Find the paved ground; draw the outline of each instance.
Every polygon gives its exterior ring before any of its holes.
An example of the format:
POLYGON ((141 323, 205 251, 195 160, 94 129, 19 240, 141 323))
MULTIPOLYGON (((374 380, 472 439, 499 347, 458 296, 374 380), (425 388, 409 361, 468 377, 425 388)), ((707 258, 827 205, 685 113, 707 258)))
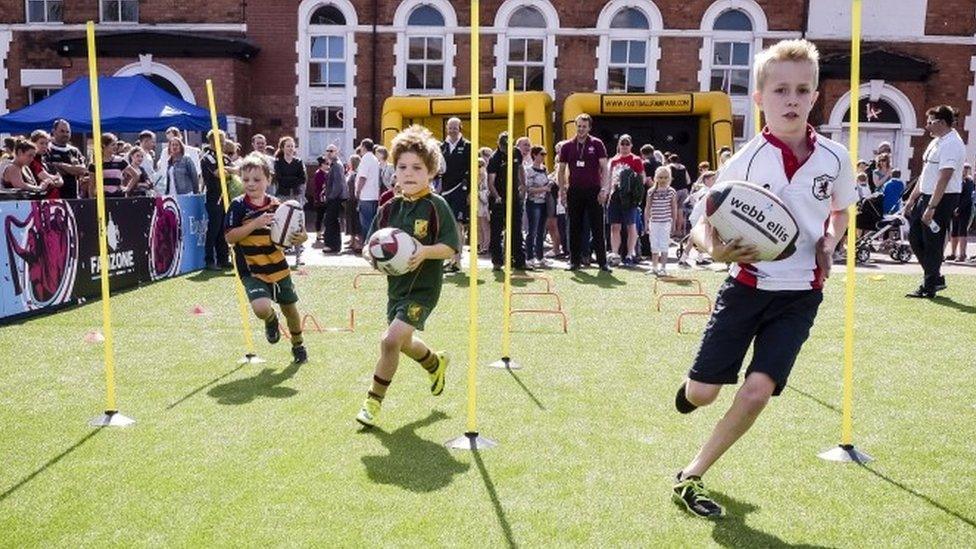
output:
MULTIPOLYGON (((302 257, 304 264, 310 267, 319 266, 368 268, 366 261, 359 256, 348 252, 340 254, 326 254, 322 253, 320 244, 315 244, 311 249, 307 248, 302 257)), ((857 267, 856 272, 871 274, 893 273, 921 275, 922 271, 920 266, 914 261, 904 264, 894 261, 886 255, 877 253, 872 256, 871 262, 857 267)), ((943 267, 943 274, 963 274, 976 275, 976 262, 959 263, 955 262, 946 262, 943 267)), ((487 256, 480 256, 479 261, 479 268, 490 269, 491 263, 487 256)), ((561 269, 567 266, 565 261, 553 260, 551 269, 561 269)), ((675 253, 673 246, 671 250, 670 268, 677 272, 675 253)), ((845 264, 841 262, 834 265, 835 272, 845 271, 845 264)), ((468 262, 468 255, 466 251, 463 256, 462 264, 466 269, 468 262)), ((647 270, 650 262, 637 266, 636 269, 647 270)), ((723 270, 723 266, 715 265, 706 268, 713 270, 723 270)), ((976 247, 971 242, 970 253, 976 253, 976 247)), ((289 262, 293 263, 294 257, 288 256, 289 262)), ((315 234, 311 233, 314 239, 315 234)))

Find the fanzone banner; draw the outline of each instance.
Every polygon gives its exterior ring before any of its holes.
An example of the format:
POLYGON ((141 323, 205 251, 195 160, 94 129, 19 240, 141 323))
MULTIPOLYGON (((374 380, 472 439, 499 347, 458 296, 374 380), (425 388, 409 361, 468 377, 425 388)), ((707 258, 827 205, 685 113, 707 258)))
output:
MULTIPOLYGON (((100 273, 96 201, 88 200, 0 201, 0 319, 100 296, 100 273)), ((203 268, 207 220, 203 194, 178 196, 107 199, 106 203, 109 281, 112 291, 182 274, 203 268)))

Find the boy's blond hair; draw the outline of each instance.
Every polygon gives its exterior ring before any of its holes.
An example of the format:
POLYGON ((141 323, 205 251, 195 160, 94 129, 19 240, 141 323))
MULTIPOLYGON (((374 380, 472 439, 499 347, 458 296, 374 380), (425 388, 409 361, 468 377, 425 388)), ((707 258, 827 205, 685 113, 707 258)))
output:
POLYGON ((413 125, 398 134, 392 141, 392 156, 393 164, 397 166, 400 156, 405 153, 410 152, 418 155, 424 163, 432 177, 439 173, 441 162, 441 154, 439 144, 428 129, 419 125, 413 125))
POLYGON ((755 56, 754 63, 754 73, 757 90, 761 90, 768 74, 770 65, 774 62, 781 61, 808 62, 813 65, 813 89, 817 88, 819 84, 819 52, 814 44, 804 39, 794 39, 790 40, 783 40, 762 51, 755 56))

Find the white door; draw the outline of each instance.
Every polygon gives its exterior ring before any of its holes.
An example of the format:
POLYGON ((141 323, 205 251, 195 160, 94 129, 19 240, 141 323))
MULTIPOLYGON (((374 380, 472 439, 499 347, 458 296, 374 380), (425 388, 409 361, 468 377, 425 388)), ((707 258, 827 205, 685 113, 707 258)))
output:
MULTIPOLYGON (((899 130, 895 129, 879 128, 863 128, 859 130, 858 149, 858 158, 870 162, 874 157, 874 151, 882 141, 886 141, 891 144, 893 148, 893 152, 898 152, 895 148, 897 145, 897 138, 899 130)), ((842 134, 840 142, 849 147, 849 131, 846 127, 842 134)), ((895 164, 896 167, 898 165, 897 158, 895 164)))

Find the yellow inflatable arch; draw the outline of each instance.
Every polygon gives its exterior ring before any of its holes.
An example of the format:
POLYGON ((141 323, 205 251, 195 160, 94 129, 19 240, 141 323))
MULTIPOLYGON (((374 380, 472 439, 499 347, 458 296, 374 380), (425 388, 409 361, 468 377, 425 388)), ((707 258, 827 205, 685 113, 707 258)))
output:
MULTIPOLYGON (((669 150, 669 140, 676 153, 682 146, 696 156, 695 161, 687 155, 682 155, 684 163, 692 170, 700 161, 707 160, 713 167, 717 165, 716 151, 723 146, 733 147, 733 124, 730 98, 723 92, 703 92, 697 93, 653 94, 617 94, 577 93, 569 95, 563 104, 563 137, 568 139, 575 135, 575 117, 582 113, 590 114, 594 119, 593 133, 605 138, 622 133, 632 133, 636 146, 653 141, 652 137, 658 137, 656 148, 669 150), (608 131, 608 127, 620 128, 618 132, 608 131), (638 134, 643 130, 647 138, 641 139, 638 134), (681 139, 694 140, 690 143, 679 143, 681 139)), ((614 155, 615 142, 606 142, 609 154, 614 155)))
MULTIPOLYGON (((412 124, 420 124, 431 130, 438 139, 444 139, 447 120, 453 116, 462 120, 465 136, 470 139, 470 96, 425 97, 391 97, 384 101, 382 116, 382 141, 388 148, 398 132, 412 124)), ((552 123, 553 103, 552 98, 544 92, 516 92, 514 96, 514 132, 516 136, 527 135, 534 145, 540 145, 550 150, 554 143, 552 123)), ((481 114, 480 133, 477 145, 493 148, 497 146, 497 135, 507 128, 507 94, 479 95, 479 109, 481 114)))

